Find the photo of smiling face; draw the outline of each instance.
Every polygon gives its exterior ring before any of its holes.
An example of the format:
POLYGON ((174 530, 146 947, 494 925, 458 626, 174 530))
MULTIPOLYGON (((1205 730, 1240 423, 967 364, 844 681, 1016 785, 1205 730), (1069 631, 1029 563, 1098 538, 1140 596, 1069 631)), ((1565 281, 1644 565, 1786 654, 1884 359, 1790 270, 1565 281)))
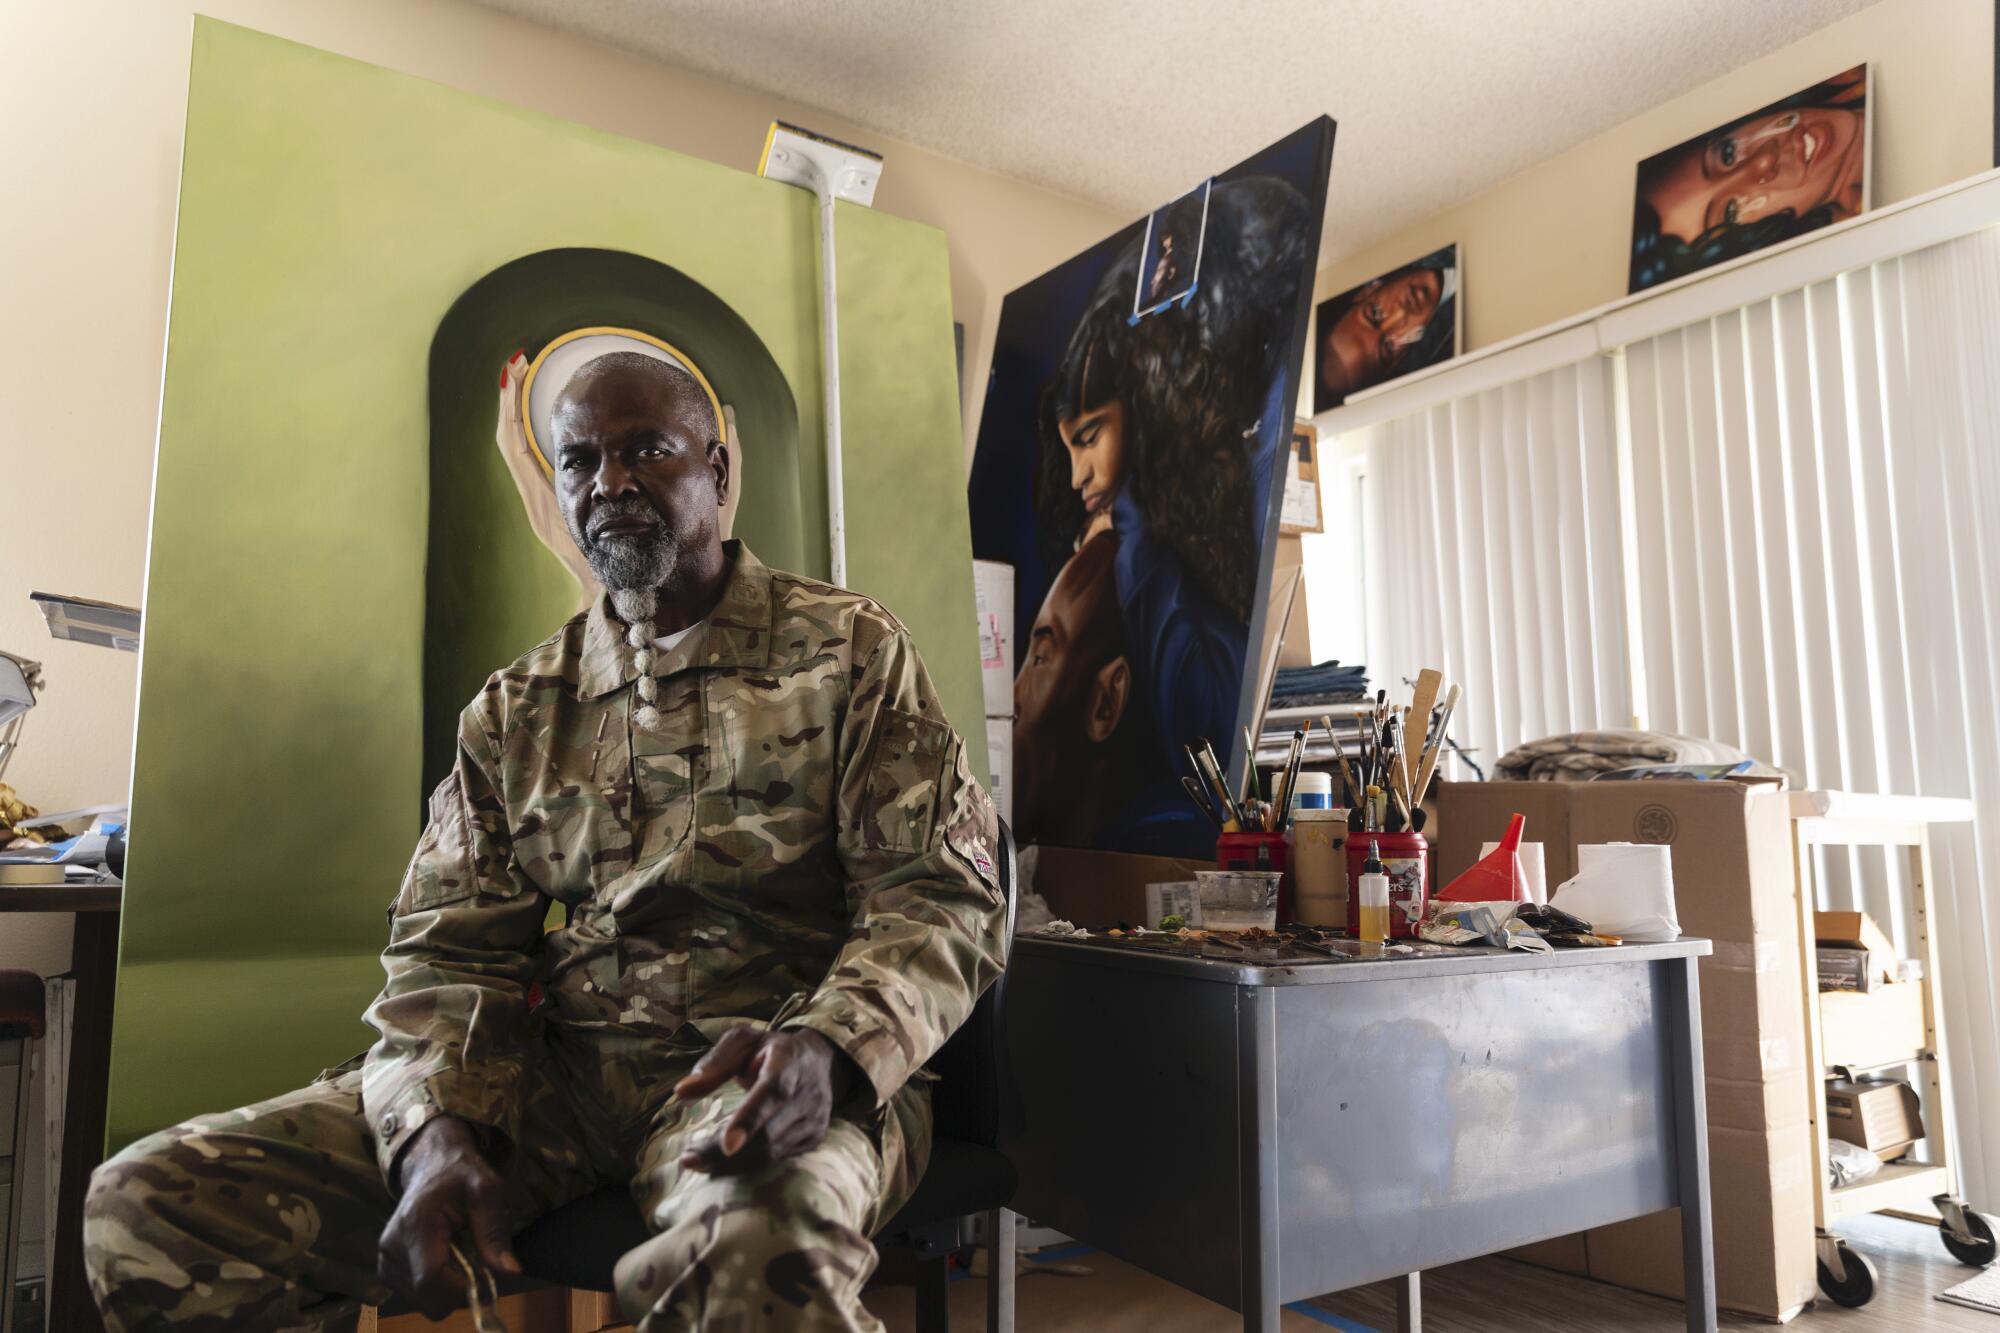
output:
POLYGON ((1675 154, 1642 184, 1642 196, 1660 216, 1663 231, 1690 239, 1719 226, 1753 222, 1787 209, 1801 216, 1827 203, 1847 217, 1861 210, 1863 114, 1839 108, 1804 108, 1758 117, 1716 133, 1697 146, 1675 154))
POLYGON ((1319 307, 1314 362, 1316 379, 1315 412, 1339 405, 1348 395, 1449 358, 1456 353, 1458 265, 1456 246, 1449 246, 1323 302, 1319 307))
POLYGON ((1867 68, 1862 65, 1644 160, 1637 169, 1632 290, 1636 291, 1857 215, 1867 207, 1867 68))
POLYGON ((1404 349, 1421 337, 1442 296, 1442 277, 1434 270, 1412 269, 1369 283, 1322 339, 1322 378, 1342 395, 1387 377, 1404 349))

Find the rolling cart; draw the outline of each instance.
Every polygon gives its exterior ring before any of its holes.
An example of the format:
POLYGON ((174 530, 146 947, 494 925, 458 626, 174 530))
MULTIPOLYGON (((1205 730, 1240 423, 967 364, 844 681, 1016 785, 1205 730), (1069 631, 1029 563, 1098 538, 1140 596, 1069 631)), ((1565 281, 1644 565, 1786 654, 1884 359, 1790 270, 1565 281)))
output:
POLYGON ((1944 1246, 1962 1262, 1981 1267, 1993 1262, 1997 1246, 1991 1225, 1960 1197, 1956 1129, 1946 1061, 1946 1026, 1938 996, 1929 825, 1971 821, 1974 812, 1971 801, 1807 791, 1790 796, 1803 958, 1802 974, 1809 1051, 1818 1056, 1809 1077, 1819 1287, 1835 1303, 1855 1308, 1872 1300, 1878 1281, 1872 1262, 1829 1230, 1834 1219, 1861 1213, 1888 1212, 1927 1220, 1936 1213, 1944 1246), (1871 1041, 1864 1047, 1840 1049, 1844 1039, 1823 1032, 1813 913, 1817 904, 1816 847, 1880 846, 1892 858, 1900 848, 1908 860, 1913 938, 1900 942, 1922 966, 1922 977, 1906 984, 1921 987, 1921 1033, 1913 1020, 1905 1040, 1871 1041), (1932 1119, 1924 1139, 1927 1161, 1886 1163, 1877 1175, 1836 1187, 1829 1180, 1825 1079, 1836 1073, 1853 1078, 1902 1067, 1922 1093, 1932 1119))

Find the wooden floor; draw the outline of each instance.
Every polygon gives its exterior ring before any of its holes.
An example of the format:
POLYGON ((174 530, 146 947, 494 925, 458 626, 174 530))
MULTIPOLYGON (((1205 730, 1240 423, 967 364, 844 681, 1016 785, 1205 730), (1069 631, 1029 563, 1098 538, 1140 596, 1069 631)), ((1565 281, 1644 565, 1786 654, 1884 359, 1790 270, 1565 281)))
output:
MULTIPOLYGON (((1482 1259, 1426 1273, 1424 1286, 1425 1328, 1435 1333, 1601 1333, 1682 1333, 1684 1316, 1680 1304, 1501 1259, 1482 1259)), ((1973 1275, 1944 1252, 1935 1228, 1881 1216, 1844 1221, 1840 1230, 1875 1263, 1882 1285, 1874 1301, 1861 1310, 1847 1310, 1822 1301, 1790 1326, 1805 1333, 2000 1333, 2000 1317, 1934 1300, 1935 1294, 1973 1275)), ((1069 1260, 1090 1270, 1089 1277, 1030 1271, 1017 1284, 1018 1328, 1026 1333, 1074 1329, 1108 1333, 1235 1333, 1241 1321, 1225 1309, 1095 1251, 1069 1260)), ((1287 1311, 1282 1325, 1287 1333, 1333 1327, 1353 1332, 1394 1329, 1393 1299, 1387 1288, 1369 1288, 1321 1299, 1312 1313, 1287 1311)), ((906 1287, 876 1287, 866 1302, 894 1333, 914 1333, 914 1291, 906 1287)), ((964 1333, 984 1328, 984 1279, 972 1278, 952 1283, 952 1327, 964 1333)), ((1760 1320, 1724 1315, 1723 1328, 1771 1328, 1760 1320)))

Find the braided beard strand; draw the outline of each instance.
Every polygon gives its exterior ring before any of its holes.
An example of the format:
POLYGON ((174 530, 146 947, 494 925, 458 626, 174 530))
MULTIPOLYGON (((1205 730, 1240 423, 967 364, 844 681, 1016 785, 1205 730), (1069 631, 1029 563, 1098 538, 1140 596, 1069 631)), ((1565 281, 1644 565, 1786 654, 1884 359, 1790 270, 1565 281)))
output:
POLYGON ((634 723, 642 729, 654 733, 660 732, 662 720, 657 706, 658 680, 652 673, 656 655, 653 619, 657 611, 657 597, 651 588, 637 589, 619 588, 608 590, 614 609, 627 626, 626 643, 632 651, 639 705, 634 714, 634 723))

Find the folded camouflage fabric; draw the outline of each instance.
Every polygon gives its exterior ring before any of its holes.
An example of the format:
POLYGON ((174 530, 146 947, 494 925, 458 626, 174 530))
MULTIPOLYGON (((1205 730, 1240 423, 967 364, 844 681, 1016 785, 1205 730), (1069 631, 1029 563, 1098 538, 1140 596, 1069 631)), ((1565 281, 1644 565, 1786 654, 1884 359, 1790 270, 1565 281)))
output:
MULTIPOLYGON (((1650 764, 1735 764, 1752 757, 1737 749, 1711 740, 1650 731, 1611 731, 1578 732, 1546 738, 1520 745, 1500 758, 1494 774, 1495 780, 1584 781, 1604 772, 1650 764)), ((1767 765, 1757 764, 1756 772, 1774 773, 1767 765)))

